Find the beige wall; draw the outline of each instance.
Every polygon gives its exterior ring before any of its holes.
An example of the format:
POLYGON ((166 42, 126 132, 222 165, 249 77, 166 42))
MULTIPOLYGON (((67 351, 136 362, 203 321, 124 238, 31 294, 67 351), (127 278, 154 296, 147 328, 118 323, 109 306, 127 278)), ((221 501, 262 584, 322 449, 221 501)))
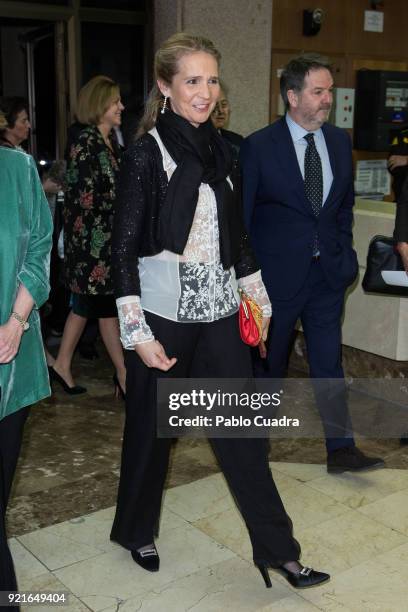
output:
POLYGON ((226 82, 230 91, 229 95, 232 111, 230 129, 246 135, 266 125, 269 121, 271 48, 272 22, 272 0, 196 0, 155 0, 155 46, 177 30, 182 30, 210 37, 222 54, 221 75, 226 82))
POLYGON ((182 8, 182 4, 181 0, 154 0, 154 52, 164 40, 177 31, 182 30, 181 22, 182 8))

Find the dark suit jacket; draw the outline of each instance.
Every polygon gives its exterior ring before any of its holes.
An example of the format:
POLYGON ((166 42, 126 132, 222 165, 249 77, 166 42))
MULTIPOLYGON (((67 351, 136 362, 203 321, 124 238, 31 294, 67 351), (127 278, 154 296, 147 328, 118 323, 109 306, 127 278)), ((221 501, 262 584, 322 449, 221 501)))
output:
POLYGON ((229 141, 231 145, 239 149, 243 141, 243 136, 230 130, 220 129, 220 133, 225 139, 229 141))
POLYGON ((219 131, 221 135, 224 139, 228 141, 231 146, 233 153, 234 161, 238 162, 240 147, 243 141, 243 137, 239 134, 225 129, 220 129, 219 131))
POLYGON ((399 198, 397 200, 397 205, 395 225, 394 237, 396 241, 401 242, 408 242, 408 175, 402 185, 402 186, 399 198))
MULTIPOLYGON (((408 178, 408 166, 398 166, 392 170, 390 168, 389 171, 393 177, 393 189, 397 203, 401 198, 404 181, 408 178)), ((399 155, 408 156, 408 128, 403 128, 394 139, 390 147, 389 155, 399 155)))
POLYGON ((355 278, 358 268, 356 254, 352 247, 352 230, 354 197, 351 146, 349 136, 340 129, 329 124, 322 126, 333 174, 333 181, 330 192, 318 218, 313 215, 311 205, 305 195, 304 183, 297 159, 295 150, 286 120, 282 119, 250 136, 242 143, 240 156, 242 165, 245 220, 252 240, 252 244, 261 266, 263 278, 271 298, 287 300, 295 296, 302 287, 311 265, 314 235, 318 233, 322 268, 330 285, 335 290, 347 287, 355 278))

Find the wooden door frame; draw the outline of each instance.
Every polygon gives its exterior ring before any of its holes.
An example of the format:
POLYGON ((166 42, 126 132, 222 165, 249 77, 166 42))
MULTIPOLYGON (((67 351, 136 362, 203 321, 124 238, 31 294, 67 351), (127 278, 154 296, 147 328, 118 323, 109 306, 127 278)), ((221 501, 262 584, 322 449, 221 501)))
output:
POLYGON ((0 17, 19 19, 29 19, 56 22, 56 66, 61 59, 61 48, 58 44, 58 27, 65 29, 67 49, 67 57, 65 73, 68 81, 68 88, 57 73, 57 150, 59 155, 63 155, 66 139, 66 129, 74 118, 73 114, 81 81, 82 67, 81 22, 107 23, 145 25, 145 89, 147 89, 148 82, 146 76, 150 71, 151 55, 151 43, 148 30, 151 25, 151 10, 148 2, 146 11, 130 11, 111 9, 97 9, 81 7, 81 0, 70 0, 69 6, 64 6, 29 3, 17 0, 0 0, 0 17), (65 97, 61 100, 59 99, 61 95, 65 97))

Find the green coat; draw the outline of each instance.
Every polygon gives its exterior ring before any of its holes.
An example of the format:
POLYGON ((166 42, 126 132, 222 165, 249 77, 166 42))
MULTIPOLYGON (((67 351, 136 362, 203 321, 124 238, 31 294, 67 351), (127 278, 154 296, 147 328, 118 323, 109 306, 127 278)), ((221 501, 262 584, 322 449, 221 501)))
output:
POLYGON ((0 365, 0 419, 49 395, 50 389, 41 333, 40 320, 38 309, 46 301, 49 291, 49 263, 52 240, 52 221, 47 201, 32 157, 14 149, 0 147, 0 325, 6 323, 10 316, 19 285, 23 284, 36 303, 29 317, 30 328, 23 334, 18 354, 10 363, 0 365))

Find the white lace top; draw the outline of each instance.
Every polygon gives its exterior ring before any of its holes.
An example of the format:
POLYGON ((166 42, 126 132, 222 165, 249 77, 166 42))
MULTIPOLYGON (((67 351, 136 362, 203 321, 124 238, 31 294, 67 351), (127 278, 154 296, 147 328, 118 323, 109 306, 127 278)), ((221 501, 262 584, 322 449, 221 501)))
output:
MULTIPOLYGON (((210 322, 229 316, 237 312, 239 303, 238 286, 242 288, 260 304, 265 316, 271 316, 271 306, 259 272, 243 278, 236 280, 234 269, 224 270, 220 260, 218 220, 215 193, 208 184, 200 184, 198 201, 189 237, 183 255, 179 255, 165 250, 154 256, 139 258, 139 270, 141 289, 141 296, 126 296, 116 300, 118 310, 122 344, 127 349, 132 349, 137 344, 153 340, 154 336, 145 320, 144 310, 174 321, 186 323, 193 322, 210 322)), ((162 155, 164 168, 169 180, 176 168, 176 164, 167 152, 155 128, 148 132, 156 139, 162 155)))

